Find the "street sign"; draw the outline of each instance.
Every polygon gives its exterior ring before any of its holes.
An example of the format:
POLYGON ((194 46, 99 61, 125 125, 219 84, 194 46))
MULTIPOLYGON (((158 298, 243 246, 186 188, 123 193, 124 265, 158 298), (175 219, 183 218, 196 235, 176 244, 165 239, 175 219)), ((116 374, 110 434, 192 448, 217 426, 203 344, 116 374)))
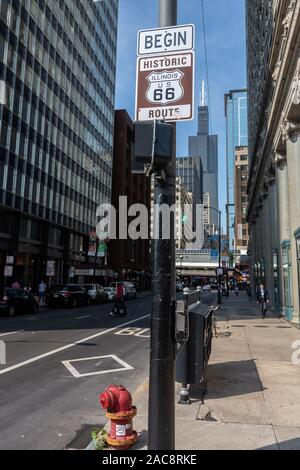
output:
POLYGON ((139 31, 138 36, 138 46, 137 51, 138 55, 162 54, 185 51, 190 51, 194 49, 194 41, 195 33, 194 35, 195 27, 191 24, 186 25, 182 25, 164 28, 148 29, 139 31))
POLYGON ((55 275, 55 261, 49 260, 48 262, 47 260, 47 265, 46 276, 49 277, 54 277, 55 275))
POLYGON ((6 259, 6 265, 13 265, 14 263, 14 257, 12 256, 7 256, 6 259))
POLYGON ((190 52, 171 55, 139 57, 137 63, 136 98, 136 121, 147 121, 162 120, 168 122, 193 119, 194 105, 194 52, 190 52))
POLYGON ((13 275, 13 266, 5 266, 4 271, 4 277, 12 277, 13 275))

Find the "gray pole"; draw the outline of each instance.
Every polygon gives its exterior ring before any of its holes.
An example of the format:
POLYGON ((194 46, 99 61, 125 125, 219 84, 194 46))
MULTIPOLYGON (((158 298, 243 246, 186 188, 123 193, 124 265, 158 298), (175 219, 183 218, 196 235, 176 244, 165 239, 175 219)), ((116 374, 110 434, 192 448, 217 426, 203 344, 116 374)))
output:
MULTIPOLYGON (((149 450, 175 450, 175 373, 174 369, 175 361, 175 253, 174 227, 175 221, 173 217, 170 233, 170 239, 163 239, 161 231, 158 239, 153 240, 153 267, 152 271, 153 281, 153 301, 151 323, 150 358, 149 391, 148 446, 149 450)), ((174 124, 174 142, 171 162, 166 169, 166 182, 155 177, 155 205, 167 204, 172 207, 175 203, 176 165, 176 124, 174 124)), ((160 18, 159 23, 161 27, 176 25, 177 21, 177 0, 160 0, 160 18)), ((156 220, 156 224, 163 221, 156 220)))
MULTIPOLYGON (((219 228, 218 226, 219 236, 219 267, 221 267, 221 228, 221 211, 219 211, 218 216, 219 221, 218 222, 219 228)), ((218 304, 219 306, 222 302, 221 287, 221 277, 219 274, 218 279, 218 304)))

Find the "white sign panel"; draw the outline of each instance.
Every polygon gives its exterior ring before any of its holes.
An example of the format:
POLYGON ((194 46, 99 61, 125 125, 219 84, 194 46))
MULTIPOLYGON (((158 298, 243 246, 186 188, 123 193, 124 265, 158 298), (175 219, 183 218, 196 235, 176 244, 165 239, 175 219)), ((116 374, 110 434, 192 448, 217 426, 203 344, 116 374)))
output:
POLYGON ((13 275, 13 266, 5 266, 4 273, 4 277, 12 277, 13 275))
POLYGON ((10 265, 14 264, 14 257, 12 256, 7 256, 6 259, 6 264, 9 265, 10 265))
POLYGON ((46 276, 51 277, 55 276, 55 261, 47 261, 47 267, 46 276))
POLYGON ((186 25, 163 28, 141 30, 138 34, 138 55, 164 54, 177 52, 190 51, 194 49, 194 35, 195 27, 191 24, 186 25))

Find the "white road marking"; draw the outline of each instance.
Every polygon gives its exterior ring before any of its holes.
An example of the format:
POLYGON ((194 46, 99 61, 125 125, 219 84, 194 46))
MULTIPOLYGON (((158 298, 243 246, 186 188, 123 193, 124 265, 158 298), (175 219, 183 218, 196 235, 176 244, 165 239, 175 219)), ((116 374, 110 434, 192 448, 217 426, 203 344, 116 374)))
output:
MULTIPOLYGON (((107 356, 92 357, 77 359, 65 361, 62 361, 62 364, 70 371, 73 376, 77 378, 86 377, 97 375, 107 374, 108 373, 129 370, 133 370, 134 368, 124 361, 117 356, 115 355, 105 355, 107 356), (71 363, 78 362, 91 361, 97 359, 104 359, 106 358, 110 358, 114 359, 117 363, 121 364, 124 367, 118 368, 93 372, 81 374, 78 371, 75 367, 71 365, 71 363)), ((100 361, 100 365, 102 361, 100 361)))
POLYGON ((145 333, 149 331, 150 332, 150 328, 138 328, 133 327, 129 328, 126 328, 114 333, 115 335, 128 336, 133 336, 143 338, 150 338, 150 334, 149 335, 145 335, 145 333))
POLYGON ((19 331, 10 332, 2 334, 0 334, 0 338, 1 337, 14 334, 19 333, 25 331, 23 330, 17 330, 19 331))
POLYGON ((146 338, 150 338, 150 334, 149 335, 147 335, 143 334, 149 331, 149 334, 150 332, 150 328, 146 328, 144 329, 143 329, 139 332, 134 335, 137 337, 146 338))
POLYGON ((137 322, 146 318, 150 317, 150 314, 143 316, 130 321, 100 332, 88 337, 82 339, 77 341, 48 352, 19 363, 4 369, 0 370, 0 375, 4 374, 22 367, 35 362, 39 360, 50 356, 71 348, 82 343, 84 343, 100 336, 107 334, 116 330, 121 327, 123 327, 137 322))
POLYGON ((90 315, 84 315, 86 316, 76 317, 77 320, 81 319, 90 318, 90 315))

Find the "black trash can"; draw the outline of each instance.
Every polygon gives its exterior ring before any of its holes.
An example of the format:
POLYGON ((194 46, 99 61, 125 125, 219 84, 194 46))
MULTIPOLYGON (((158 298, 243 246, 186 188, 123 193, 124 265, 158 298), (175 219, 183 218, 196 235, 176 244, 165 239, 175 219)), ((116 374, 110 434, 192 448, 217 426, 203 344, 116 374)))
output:
POLYGON ((179 353, 176 359, 176 381, 183 384, 200 384, 204 381, 205 373, 209 358, 211 353, 212 331, 212 318, 213 310, 211 306, 203 304, 196 304, 189 310, 189 339, 179 353))

